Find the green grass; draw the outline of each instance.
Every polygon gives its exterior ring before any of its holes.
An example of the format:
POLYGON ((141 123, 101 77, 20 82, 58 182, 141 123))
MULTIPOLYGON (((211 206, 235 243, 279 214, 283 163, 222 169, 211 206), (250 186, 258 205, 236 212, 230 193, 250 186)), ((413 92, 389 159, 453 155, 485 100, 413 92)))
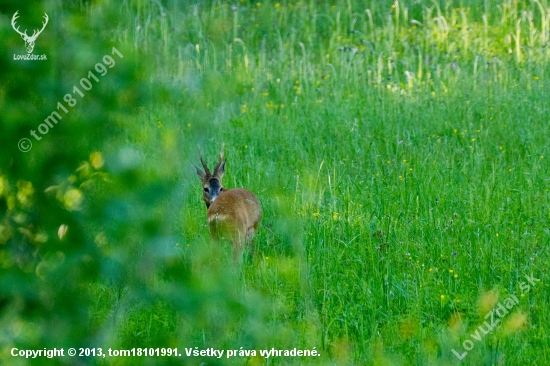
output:
MULTIPOLYGON (((167 9, 154 28, 169 46, 159 64, 159 78, 170 81, 182 99, 179 118, 159 112, 162 128, 149 123, 159 134, 180 129, 182 165, 179 176, 189 190, 199 186, 187 163, 196 160, 196 144, 185 141, 198 139, 212 160, 224 140, 228 157, 227 187, 247 187, 259 195, 265 211, 254 257, 244 265, 233 286, 239 298, 261 293, 264 309, 262 328, 285 335, 281 339, 263 340, 241 320, 231 325, 235 332, 251 333, 251 347, 317 347, 323 352, 323 363, 422 364, 455 363, 452 352, 482 322, 477 303, 485 292, 497 287, 502 299, 517 290, 523 275, 533 272, 542 279, 547 264, 548 222, 547 137, 548 84, 545 78, 548 56, 537 6, 530 4, 522 16, 511 2, 490 10, 488 25, 468 7, 439 9, 432 4, 413 7, 422 26, 412 22, 404 6, 373 5, 369 12, 346 3, 332 6, 314 3, 246 3, 233 12, 227 3, 215 2, 207 6, 167 9), (449 323, 458 314, 461 325, 451 329, 449 323), (512 41, 519 32, 519 51, 512 41), (166 35, 168 25, 175 28, 166 35)), ((529 316, 529 324, 505 337, 496 331, 484 338, 465 359, 466 364, 545 362, 547 355, 541 351, 548 340, 543 331, 549 313, 543 284, 522 301, 521 310, 529 316)), ((203 243, 193 238, 205 236, 204 209, 198 193, 181 202, 182 241, 199 252, 203 243)), ((214 335, 202 339, 204 347, 214 343, 225 349, 235 345, 234 335, 214 335)), ((136 42, 153 48, 152 38, 136 37, 136 42)), ((201 279, 203 265, 193 269, 201 279)))
MULTIPOLYGON (((157 359, 178 364, 233 364, 450 365, 460 363, 451 350, 464 353, 463 341, 472 340, 475 347, 462 359, 465 365, 550 364, 548 328, 550 317, 547 277, 550 230, 549 132, 550 96, 548 35, 550 10, 546 1, 464 2, 370 2, 361 6, 348 1, 206 2, 193 5, 138 1, 119 4, 90 4, 86 14, 92 18, 101 7, 118 9, 121 18, 108 37, 127 48, 126 59, 147 71, 151 99, 136 103, 133 115, 115 117, 117 133, 102 142, 107 171, 116 170, 116 154, 127 145, 142 156, 137 177, 165 182, 151 187, 130 184, 116 189, 126 198, 143 193, 146 197, 134 215, 164 222, 164 232, 137 231, 122 240, 107 229, 85 225, 88 237, 95 238, 103 265, 101 275, 87 285, 89 324, 95 335, 86 339, 90 346, 107 348, 160 347, 235 349, 314 349, 321 357, 269 359, 260 357, 157 359), (251 250, 240 267, 232 264, 230 246, 209 243, 205 209, 198 180, 191 163, 198 163, 198 144, 208 162, 213 163, 223 142, 227 159, 224 187, 244 187, 256 193, 263 206, 263 219, 251 250), (486 311, 515 292, 520 302, 494 330, 477 342, 470 336, 484 321, 486 311), (530 274, 542 281, 521 297, 520 283, 530 274)), ((150 364, 151 359, 105 359, 98 364, 150 364)))

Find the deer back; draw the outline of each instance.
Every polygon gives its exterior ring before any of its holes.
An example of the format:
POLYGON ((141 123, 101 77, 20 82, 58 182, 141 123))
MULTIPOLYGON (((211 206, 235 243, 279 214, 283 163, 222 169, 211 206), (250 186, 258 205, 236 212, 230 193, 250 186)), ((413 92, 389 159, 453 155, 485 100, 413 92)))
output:
POLYGON ((214 239, 230 239, 234 245, 240 247, 247 241, 252 239, 261 219, 261 206, 256 196, 251 192, 245 189, 239 188, 225 190, 215 199, 209 207, 207 213, 208 223, 211 234, 214 239))

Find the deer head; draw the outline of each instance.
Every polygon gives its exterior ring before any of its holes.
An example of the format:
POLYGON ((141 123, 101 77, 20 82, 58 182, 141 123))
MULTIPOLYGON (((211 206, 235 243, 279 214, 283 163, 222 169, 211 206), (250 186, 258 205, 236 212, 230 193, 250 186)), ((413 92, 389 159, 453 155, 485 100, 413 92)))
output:
POLYGON ((222 144, 222 149, 220 153, 218 162, 214 169, 213 174, 209 169, 201 154, 199 153, 200 160, 203 167, 204 171, 200 169, 200 168, 193 164, 200 179, 203 185, 203 198, 208 208, 216 198, 225 189, 223 189, 221 181, 225 171, 224 151, 224 144, 222 144))
POLYGON ((12 19, 11 24, 13 28, 17 33, 21 35, 22 39, 24 40, 27 53, 32 53, 37 38, 47 25, 49 19, 47 14, 44 15, 45 21, 42 26, 42 29, 38 30, 34 30, 32 35, 30 36, 27 35, 26 30, 23 32, 19 31, 19 27, 16 27, 16 20, 18 17, 18 12, 17 10, 12 19))

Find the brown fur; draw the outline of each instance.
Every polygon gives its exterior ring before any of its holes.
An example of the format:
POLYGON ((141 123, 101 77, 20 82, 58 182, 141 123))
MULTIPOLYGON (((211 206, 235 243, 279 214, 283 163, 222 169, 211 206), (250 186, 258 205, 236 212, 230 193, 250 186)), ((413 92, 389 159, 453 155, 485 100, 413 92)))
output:
POLYGON ((261 218, 261 207, 259 201, 253 193, 245 189, 238 188, 223 191, 210 206, 207 213, 208 221, 211 237, 216 240, 227 239, 232 241, 235 250, 242 250, 243 244, 252 240, 261 218))
POLYGON ((261 219, 261 206, 256 196, 248 190, 242 188, 228 189, 223 189, 221 181, 225 170, 225 162, 223 159, 223 145, 218 162, 212 174, 203 159, 201 155, 200 158, 204 171, 195 166, 198 175, 201 180, 203 187, 203 199, 207 207, 207 217, 211 238, 217 241, 225 239, 231 241, 233 245, 233 255, 236 260, 243 249, 245 244, 251 242, 261 219))

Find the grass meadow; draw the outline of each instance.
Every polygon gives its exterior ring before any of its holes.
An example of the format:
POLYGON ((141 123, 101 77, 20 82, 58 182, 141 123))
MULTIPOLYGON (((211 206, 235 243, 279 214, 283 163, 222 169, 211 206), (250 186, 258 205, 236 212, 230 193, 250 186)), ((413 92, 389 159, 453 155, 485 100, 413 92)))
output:
MULTIPOLYGON (((84 21, 103 30, 92 35, 109 47, 93 51, 102 56, 115 45, 125 56, 93 90, 104 97, 81 101, 74 113, 33 148, 32 154, 47 153, 60 133, 71 143, 79 117, 104 121, 90 127, 97 139, 74 155, 85 163, 58 170, 50 182, 33 181, 37 198, 57 179, 60 223, 71 221, 79 234, 71 240, 86 242, 77 252, 64 244, 49 252, 43 243, 24 281, 46 281, 53 288, 71 281, 62 267, 92 262, 96 265, 73 287, 80 315, 51 331, 39 320, 63 306, 60 296, 29 322, 22 307, 4 311, 1 323, 10 325, 1 337, 3 362, 27 364, 27 360, 8 356, 11 347, 93 347, 128 349, 135 347, 178 347, 183 357, 79 358, 79 364, 120 365, 180 364, 199 365, 550 365, 550 293, 548 283, 550 224, 549 125, 550 105, 550 4, 546 1, 266 1, 106 1, 51 4, 59 19, 84 21), (231 263, 231 245, 210 243, 200 183, 191 164, 198 164, 199 145, 209 165, 216 161, 223 142, 227 159, 224 187, 244 187, 254 192, 263 205, 261 226, 241 265, 231 263), (518 300, 491 331, 486 315, 513 294, 518 300), (261 357, 259 350, 317 350, 317 357, 261 357), (184 348, 236 350, 236 357, 185 356, 184 348), (67 185, 74 185, 83 202, 76 210, 67 195, 67 185), (42 267, 67 277, 40 275, 42 267), (93 176, 101 181, 87 189, 86 180, 93 176), (256 356, 239 354, 239 350, 256 350, 256 356), (116 100, 132 101, 122 109, 116 100), (94 114, 96 103, 105 110, 94 114), (534 286, 525 276, 535 277, 534 286)), ((2 170, 5 185, 25 195, 19 179, 34 181, 8 163, 2 170)), ((98 59, 93 53, 64 78, 66 91, 98 59)), ((47 115, 63 93, 59 90, 46 106, 47 115)), ((3 268, 20 271, 5 264, 12 254, 2 254, 3 268)), ((63 239, 60 232, 51 231, 49 240, 63 239)), ((35 167, 47 161, 34 155, 35 167)), ((67 358, 49 361, 69 364, 67 358)), ((30 159, 17 150, 18 159, 30 159)))

